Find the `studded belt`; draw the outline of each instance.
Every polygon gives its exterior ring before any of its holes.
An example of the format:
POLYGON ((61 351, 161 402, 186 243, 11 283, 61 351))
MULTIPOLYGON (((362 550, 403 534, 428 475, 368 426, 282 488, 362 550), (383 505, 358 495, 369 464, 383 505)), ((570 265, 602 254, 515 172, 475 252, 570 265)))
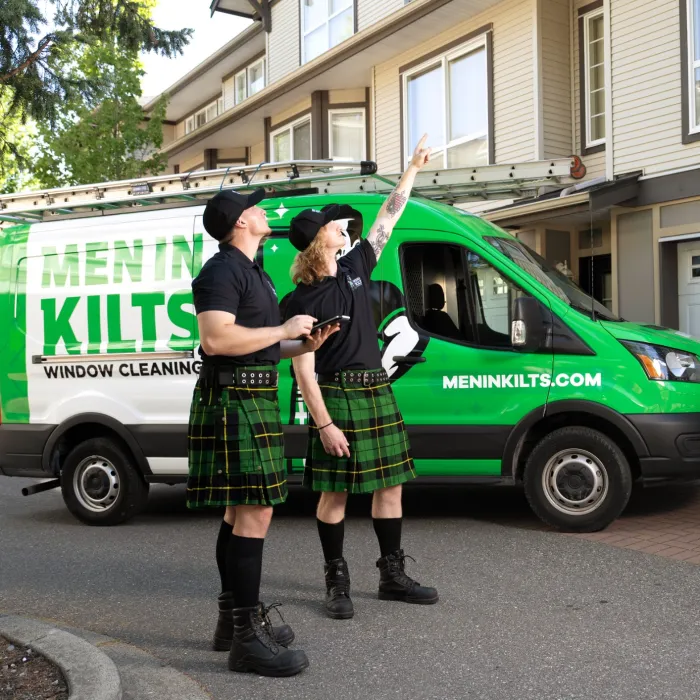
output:
POLYGON ((322 374, 318 376, 319 383, 331 383, 356 385, 368 387, 386 383, 390 380, 386 370, 372 371, 346 370, 348 371, 339 371, 334 373, 322 374))
POLYGON ((274 388, 278 386, 279 372, 275 370, 255 370, 255 369, 230 366, 203 366, 200 370, 200 379, 207 383, 224 387, 228 386, 245 387, 274 388))

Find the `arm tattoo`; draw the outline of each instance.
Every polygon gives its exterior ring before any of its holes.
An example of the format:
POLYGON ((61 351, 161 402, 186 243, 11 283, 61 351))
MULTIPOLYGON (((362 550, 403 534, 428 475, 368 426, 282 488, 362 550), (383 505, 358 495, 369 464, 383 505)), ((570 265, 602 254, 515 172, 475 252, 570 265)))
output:
POLYGON ((377 229, 375 238, 369 241, 372 247, 376 258, 378 259, 382 251, 389 239, 390 233, 386 231, 384 224, 380 224, 377 229))
POLYGON ((393 217, 400 213, 407 202, 407 198, 404 191, 400 192, 395 191, 390 195, 386 205, 387 212, 389 216, 393 217))

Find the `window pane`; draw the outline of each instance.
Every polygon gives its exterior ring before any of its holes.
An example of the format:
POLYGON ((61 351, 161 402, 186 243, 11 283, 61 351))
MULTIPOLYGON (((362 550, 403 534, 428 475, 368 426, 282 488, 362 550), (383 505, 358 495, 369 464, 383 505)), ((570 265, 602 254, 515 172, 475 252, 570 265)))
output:
POLYGON ((470 253, 468 255, 472 288, 477 297, 476 321, 479 327, 479 337, 481 345, 494 346, 510 345, 510 314, 511 302, 517 291, 510 283, 502 278, 500 273, 476 254, 470 253))
POLYGON ((250 97, 264 88, 264 62, 259 62, 248 68, 248 93, 250 97))
POLYGON ((295 160, 311 160, 311 131, 310 122, 305 122, 304 124, 294 127, 294 143, 293 156, 295 160))
POLYGON ((445 143, 444 118, 443 73, 442 64, 408 80, 407 95, 408 148, 412 150, 424 133, 430 134, 431 144, 437 149, 445 143))
POLYGON ((344 9, 348 8, 352 8, 353 4, 353 0, 330 0, 330 13, 334 14, 344 9))
POLYGON ((589 20, 589 41, 593 42, 598 39, 602 39, 604 36, 604 18, 602 14, 589 20))
POLYGON ((483 165, 488 165, 488 138, 484 136, 447 149, 447 167, 452 168, 483 165))
POLYGON ((328 49, 327 26, 324 24, 319 28, 306 36, 304 42, 304 57, 306 62, 313 60, 316 57, 320 55, 328 49))
POLYGON ((450 108, 450 125, 449 142, 468 136, 486 134, 488 130, 488 96, 487 85, 486 52, 483 48, 450 62, 449 66, 450 108))
POLYGON ((364 132, 365 120, 364 112, 335 113, 331 115, 331 155, 335 158, 344 158, 354 160, 362 160, 365 156, 365 136, 364 132))
POLYGON ((246 87, 246 72, 242 71, 235 76, 235 103, 238 104, 245 100, 247 96, 246 87))
POLYGON ((213 104, 206 109, 206 120, 207 122, 213 120, 217 115, 218 110, 217 108, 217 104, 213 104))
POLYGON ((691 265, 694 266, 700 266, 700 256, 692 256, 691 259, 691 265))
POLYGON ((328 16, 328 7, 327 0, 303 0, 304 15, 303 19, 304 23, 304 32, 307 33, 327 20, 328 16))
POLYGON ((601 140, 605 138, 605 115, 597 116, 591 119, 591 128, 590 141, 596 141, 601 140))
POLYGON ((700 0, 693 0, 692 11, 693 13, 692 20, 694 31, 694 56, 695 60, 700 60, 700 0))
POLYGON ((290 133, 288 130, 278 134, 273 137, 273 149, 272 158, 274 162, 283 162, 291 160, 291 149, 290 151, 291 143, 290 133))
POLYGON ((696 126, 700 125, 700 67, 695 70, 695 124, 696 126))
POLYGON ((350 8, 330 21, 330 49, 353 35, 353 10, 350 8))
POLYGON ((206 115, 205 111, 201 111, 203 112, 198 113, 195 118, 196 122, 196 126, 199 127, 203 126, 206 122, 206 115))
POLYGON ((604 68, 603 64, 598 66, 592 67, 589 73, 590 77, 590 89, 595 90, 604 89, 604 68))
POLYGON ((604 90, 597 90, 590 95, 590 108, 591 116, 594 116, 602 114, 605 112, 605 94, 604 90))

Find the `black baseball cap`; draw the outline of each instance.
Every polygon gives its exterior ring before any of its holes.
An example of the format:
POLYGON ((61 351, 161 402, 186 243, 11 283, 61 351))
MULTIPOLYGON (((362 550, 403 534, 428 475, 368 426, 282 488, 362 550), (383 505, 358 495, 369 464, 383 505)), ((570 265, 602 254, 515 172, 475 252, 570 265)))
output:
POLYGON ((264 199, 266 190, 259 188, 246 195, 230 190, 221 191, 208 201, 203 216, 204 229, 216 240, 223 240, 229 234, 240 217, 245 210, 254 206, 264 199))
POLYGON ((289 239, 296 249, 302 252, 308 248, 311 244, 321 228, 333 221, 339 218, 340 207, 336 205, 330 205, 321 210, 308 209, 301 212, 292 219, 290 226, 289 239))

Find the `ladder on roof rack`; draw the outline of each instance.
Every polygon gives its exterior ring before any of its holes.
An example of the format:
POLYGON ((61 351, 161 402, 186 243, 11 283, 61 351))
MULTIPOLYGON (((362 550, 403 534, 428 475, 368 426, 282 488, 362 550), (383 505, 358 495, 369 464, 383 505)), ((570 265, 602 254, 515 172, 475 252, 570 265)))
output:
MULTIPOLYGON (((370 193, 389 194, 401 175, 382 176, 377 174, 377 166, 373 161, 350 162, 326 160, 309 160, 220 169, 142 178, 131 181, 119 181, 47 190, 0 195, 0 222, 29 223, 119 213, 156 208, 202 204, 222 188, 244 190, 264 187, 271 196, 319 193, 325 194, 370 193)), ((412 193, 450 204, 533 195, 543 186, 564 185, 585 176, 585 167, 578 156, 569 158, 511 164, 437 170, 423 169, 418 176, 412 193)))

